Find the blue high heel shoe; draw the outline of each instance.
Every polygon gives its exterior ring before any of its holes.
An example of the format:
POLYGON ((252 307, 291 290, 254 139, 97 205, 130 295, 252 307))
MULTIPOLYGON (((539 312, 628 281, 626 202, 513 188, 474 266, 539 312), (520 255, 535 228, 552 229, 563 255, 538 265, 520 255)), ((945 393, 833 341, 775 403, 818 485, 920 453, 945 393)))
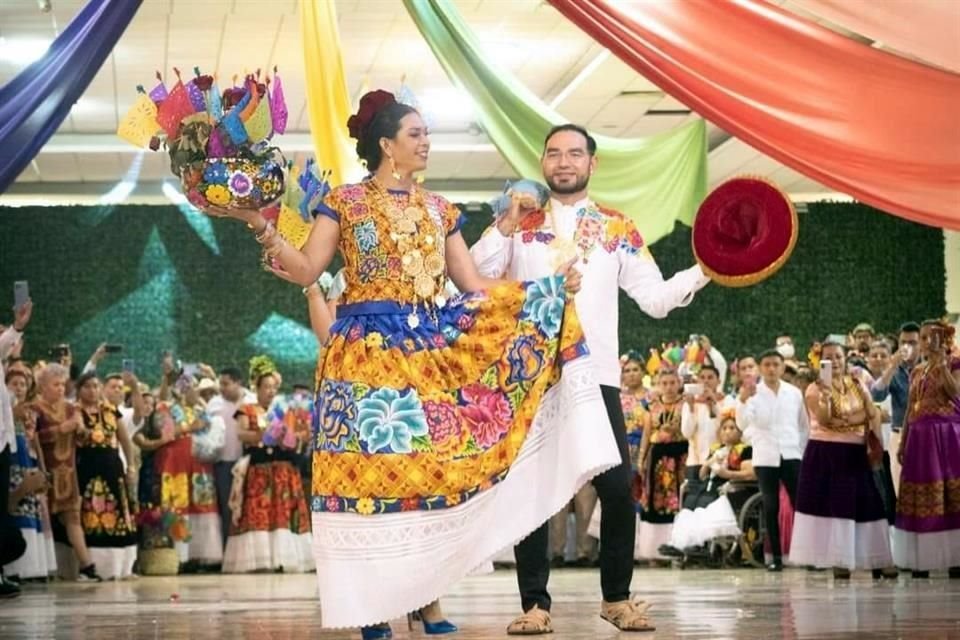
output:
POLYGON ((408 614, 408 628, 411 632, 414 626, 414 622, 418 621, 422 623, 424 628, 424 633, 428 635, 441 635, 458 632, 458 627, 447 620, 442 620, 438 622, 432 623, 425 620, 420 612, 418 611, 408 614))
POLYGON ((388 624, 382 624, 384 625, 379 625, 361 628, 361 636, 362 640, 388 640, 393 638, 392 630, 388 624))

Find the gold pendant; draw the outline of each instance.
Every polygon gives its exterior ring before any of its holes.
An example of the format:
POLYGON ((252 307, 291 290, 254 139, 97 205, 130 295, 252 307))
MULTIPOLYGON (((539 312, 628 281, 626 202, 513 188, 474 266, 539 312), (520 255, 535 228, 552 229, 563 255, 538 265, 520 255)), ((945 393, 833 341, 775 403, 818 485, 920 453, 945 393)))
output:
POLYGON ((436 291, 436 286, 433 278, 423 272, 415 277, 414 284, 414 290, 417 296, 422 299, 429 299, 433 297, 436 291))
POLYGON ((424 273, 424 262, 421 255, 417 250, 404 255, 401 261, 403 265, 404 271, 409 277, 417 277, 424 273))
POLYGON ((444 273, 445 261, 443 257, 438 253, 429 254, 424 261, 424 268, 427 274, 433 277, 438 277, 444 273))
POLYGON ((416 207, 410 206, 403 210, 403 217, 406 219, 416 223, 423 219, 423 214, 422 210, 416 207))

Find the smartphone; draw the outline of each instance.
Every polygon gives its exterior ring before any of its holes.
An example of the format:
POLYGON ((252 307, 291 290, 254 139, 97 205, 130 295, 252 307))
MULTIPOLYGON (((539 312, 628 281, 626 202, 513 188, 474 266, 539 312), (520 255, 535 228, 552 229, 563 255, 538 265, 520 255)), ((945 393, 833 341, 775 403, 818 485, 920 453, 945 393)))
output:
POLYGON ((14 284, 14 309, 18 309, 26 303, 29 299, 29 289, 27 281, 16 281, 14 284))
POLYGON ((133 359, 123 359, 122 364, 122 371, 131 373, 135 373, 135 363, 133 359))
POLYGON ((121 353, 123 350, 123 346, 116 344, 106 344, 104 347, 104 351, 107 353, 121 353))
POLYGON ((826 360, 820 363, 820 378, 822 382, 827 385, 832 385, 832 377, 833 373, 832 366, 832 361, 826 360))
POLYGON ((701 396, 704 392, 704 388, 702 384, 696 383, 689 383, 684 385, 684 395, 687 395, 697 397, 701 396))
POLYGON ((183 375, 192 377, 196 377, 199 372, 199 364, 195 363, 184 363, 181 368, 183 375))
POLYGON ((932 327, 930 333, 930 349, 933 351, 940 351, 943 343, 943 334, 942 330, 938 327, 932 327))

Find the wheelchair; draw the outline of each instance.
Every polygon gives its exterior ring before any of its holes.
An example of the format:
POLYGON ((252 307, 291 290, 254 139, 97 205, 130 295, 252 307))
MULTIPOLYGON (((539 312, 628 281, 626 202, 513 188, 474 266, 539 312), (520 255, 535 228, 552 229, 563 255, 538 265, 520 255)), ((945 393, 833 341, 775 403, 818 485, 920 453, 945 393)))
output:
MULTIPOLYGON (((698 547, 691 547, 679 550, 683 555, 673 557, 673 566, 682 569, 693 563, 711 568, 736 568, 745 566, 759 568, 765 567, 764 556, 765 524, 762 497, 756 482, 736 482, 737 494, 744 492, 749 493, 737 510, 735 506, 734 511, 741 534, 737 536, 720 536, 709 541, 698 547)), ((680 492, 680 504, 684 504, 685 495, 688 488, 688 481, 683 481, 680 492)))

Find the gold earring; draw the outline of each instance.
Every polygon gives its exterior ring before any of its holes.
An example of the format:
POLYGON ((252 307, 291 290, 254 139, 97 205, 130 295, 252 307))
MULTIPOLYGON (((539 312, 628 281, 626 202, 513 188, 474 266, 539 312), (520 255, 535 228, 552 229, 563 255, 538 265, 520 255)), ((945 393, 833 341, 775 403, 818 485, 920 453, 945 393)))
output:
POLYGON ((391 155, 389 158, 392 170, 391 175, 395 180, 400 181, 402 177, 398 171, 394 160, 391 155))

